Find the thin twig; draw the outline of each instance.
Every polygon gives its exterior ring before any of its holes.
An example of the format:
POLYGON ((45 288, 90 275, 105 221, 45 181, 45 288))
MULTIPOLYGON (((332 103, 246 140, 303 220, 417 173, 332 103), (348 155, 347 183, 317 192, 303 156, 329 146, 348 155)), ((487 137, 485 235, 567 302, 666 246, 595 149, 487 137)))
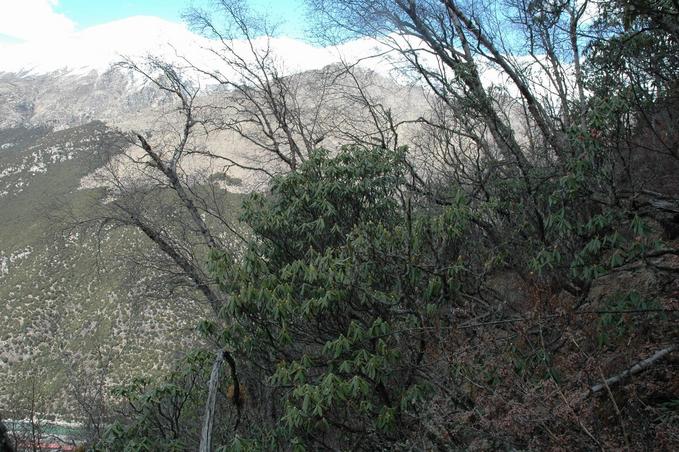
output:
POLYGON ((609 386, 606 382, 603 372, 599 366, 599 371, 604 384, 607 391, 608 396, 612 403, 617 416, 619 421, 626 447, 626 450, 630 450, 628 434, 625 428, 621 412, 609 386))

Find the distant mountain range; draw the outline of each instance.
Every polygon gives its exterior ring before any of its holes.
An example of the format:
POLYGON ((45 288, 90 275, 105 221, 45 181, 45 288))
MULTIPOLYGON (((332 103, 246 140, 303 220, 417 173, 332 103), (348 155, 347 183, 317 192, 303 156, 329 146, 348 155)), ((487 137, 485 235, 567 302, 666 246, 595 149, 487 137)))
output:
MULTIPOLYGON (((184 58, 199 66, 210 70, 219 69, 226 70, 224 63, 210 50, 219 49, 220 43, 191 32, 185 25, 153 17, 135 16, 125 19, 91 27, 62 38, 47 42, 0 43, 0 72, 8 72, 33 75, 57 72, 61 74, 84 75, 94 72, 103 73, 114 63, 125 57, 135 58, 153 55, 167 61, 182 63, 184 58)), ((288 73, 301 72, 321 68, 340 60, 354 61, 376 54, 375 50, 384 51, 385 47, 374 40, 368 38, 349 41, 338 46, 320 47, 300 40, 284 37, 269 38, 271 49, 283 63, 288 73)), ((377 60, 373 58, 365 66, 384 74, 392 69, 387 59, 377 60)), ((235 40, 234 47, 245 50, 248 43, 244 40, 235 40)), ((255 45, 263 45, 268 39, 261 37, 255 40, 255 45)))

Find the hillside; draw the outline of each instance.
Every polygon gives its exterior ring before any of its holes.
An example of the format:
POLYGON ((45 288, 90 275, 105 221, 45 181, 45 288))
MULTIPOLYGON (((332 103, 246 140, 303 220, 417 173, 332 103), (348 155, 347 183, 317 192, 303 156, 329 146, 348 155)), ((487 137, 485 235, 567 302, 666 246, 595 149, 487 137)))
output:
MULTIPOLYGON (((160 267, 164 259, 147 239, 129 228, 96 229, 81 223, 106 206, 107 164, 137 152, 120 132, 133 131, 163 136, 172 125, 172 99, 132 72, 112 68, 104 72, 0 73, 1 124, 0 136, 0 272, 3 328, 0 351, 0 374, 8 383, 0 395, 5 405, 18 407, 17 414, 26 413, 33 385, 39 378, 43 412, 67 418, 83 414, 73 390, 94 375, 105 375, 103 382, 108 389, 134 376, 154 374, 172 364, 174 353, 184 350, 197 339, 194 330, 206 309, 189 290, 177 289, 160 267), (158 261, 149 265, 140 261, 145 258, 158 261)), ((237 168, 223 169, 198 156, 185 160, 184 169, 189 175, 218 188, 235 220, 241 192, 261 188, 261 176, 237 168)), ((373 96, 393 105, 398 116, 425 108, 417 92, 369 72, 360 73, 373 96)), ((219 155, 254 162, 259 149, 243 137, 229 130, 202 137, 197 141, 219 155)), ((331 147, 371 131, 349 101, 339 98, 324 107, 330 129, 347 117, 355 123, 350 135, 328 133, 324 144, 331 147)), ((338 67, 290 75, 303 101, 313 107, 315 87, 338 67)), ((123 158, 116 174, 143 183, 144 172, 123 158)), ((232 102, 222 90, 207 90, 199 96, 200 103, 232 102)), ((150 196, 162 205, 163 193, 150 196)))
POLYGON ((30 403, 27 396, 32 384, 39 382, 42 396, 40 411, 68 417, 79 411, 68 384, 82 385, 91 375, 106 368, 106 385, 130 376, 152 372, 162 366, 168 356, 192 343, 191 331, 195 324, 195 315, 202 309, 189 299, 177 298, 175 307, 170 303, 153 301, 144 296, 144 285, 133 272, 130 260, 134 249, 148 247, 138 236, 123 231, 100 237, 69 229, 68 221, 92 206, 98 190, 80 189, 80 179, 96 168, 98 153, 120 145, 119 138, 101 122, 93 122, 80 126, 62 130, 15 128, 1 130, 0 138, 2 150, 0 157, 2 192, 0 199, 0 297, 3 301, 0 374, 3 381, 2 404, 24 410, 30 403))
POLYGON ((46 436, 39 428, 46 417, 79 422, 84 447, 97 451, 132 450, 676 450, 679 446, 679 329, 679 130, 679 11, 674 3, 630 0, 509 3, 445 1, 308 1, 317 38, 334 45, 323 47, 270 34, 276 25, 238 0, 225 0, 184 15, 191 28, 149 17, 134 17, 63 34, 51 43, 31 41, 0 44, 0 105, 0 315, 0 380, 1 417, 9 416, 15 447, 39 449, 46 436))

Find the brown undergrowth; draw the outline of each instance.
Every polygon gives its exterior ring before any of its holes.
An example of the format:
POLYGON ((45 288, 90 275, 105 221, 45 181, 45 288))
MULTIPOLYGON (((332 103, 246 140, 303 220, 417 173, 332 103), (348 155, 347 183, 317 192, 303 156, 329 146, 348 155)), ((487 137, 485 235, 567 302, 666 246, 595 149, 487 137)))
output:
MULTIPOLYGON (((647 268, 609 276, 595 282, 589 296, 579 302, 565 292, 555 293, 552 288, 508 274, 495 279, 495 289, 501 291, 510 285, 514 294, 513 303, 505 305, 502 322, 464 321, 443 334, 444 349, 431 352, 430 358, 437 368, 448 367, 448 380, 440 385, 449 389, 440 393, 430 406, 428 416, 435 432, 443 439, 473 450, 508 448, 539 450, 660 450, 675 450, 679 443, 679 380, 676 376, 679 360, 676 351, 655 362, 645 370, 615 383, 605 384, 606 380, 621 373, 660 350, 676 343, 679 338, 676 326, 679 303, 679 284, 671 273, 647 268), (603 383, 605 388, 595 393, 590 388, 603 383), (620 293, 624 290, 633 293, 631 301, 620 293)), ((675 255, 664 260, 667 266, 679 266, 675 255)))

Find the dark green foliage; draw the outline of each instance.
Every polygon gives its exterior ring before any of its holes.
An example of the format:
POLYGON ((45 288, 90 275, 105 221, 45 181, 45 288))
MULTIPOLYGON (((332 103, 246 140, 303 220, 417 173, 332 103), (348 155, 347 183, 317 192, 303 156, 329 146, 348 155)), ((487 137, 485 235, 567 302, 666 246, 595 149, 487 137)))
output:
POLYGON ((609 298, 604 306, 605 309, 600 316, 598 320, 597 331, 597 342, 600 347, 609 346, 613 343, 620 340, 624 340, 640 330, 640 324, 644 322, 651 325, 657 321, 667 320, 667 316, 663 311, 660 304, 655 300, 649 300, 645 298, 635 290, 627 292, 622 292, 614 294, 609 298), (635 313, 647 311, 651 314, 641 317, 635 315, 635 313))
POLYGON ((590 76, 590 87, 596 90, 602 100, 610 96, 628 94, 631 102, 643 101, 649 106, 652 101, 667 95, 669 91, 678 89, 676 83, 679 78, 679 10, 675 1, 620 0, 600 3, 600 11, 595 26, 599 38, 590 42, 590 60, 588 65, 590 76))
POLYGON ((277 395, 278 419, 274 419, 281 444, 292 444, 296 438, 304 444, 343 443, 381 444, 417 427, 417 419, 413 411, 428 394, 429 384, 420 372, 429 345, 437 339, 429 333, 442 310, 453 306, 464 266, 459 251, 469 215, 460 196, 449 206, 432 210, 413 208, 412 195, 403 189, 405 168, 404 153, 356 147, 346 148, 332 158, 324 151, 318 151, 294 173, 273 182, 271 195, 255 195, 245 203, 243 219, 257 236, 239 263, 215 252, 214 271, 224 289, 232 294, 224 311, 224 319, 233 321, 221 337, 225 344, 269 371, 262 377, 277 395))
POLYGON ((14 450, 10 439, 8 435, 8 432, 6 427, 0 418, 0 452, 13 452, 14 450))

